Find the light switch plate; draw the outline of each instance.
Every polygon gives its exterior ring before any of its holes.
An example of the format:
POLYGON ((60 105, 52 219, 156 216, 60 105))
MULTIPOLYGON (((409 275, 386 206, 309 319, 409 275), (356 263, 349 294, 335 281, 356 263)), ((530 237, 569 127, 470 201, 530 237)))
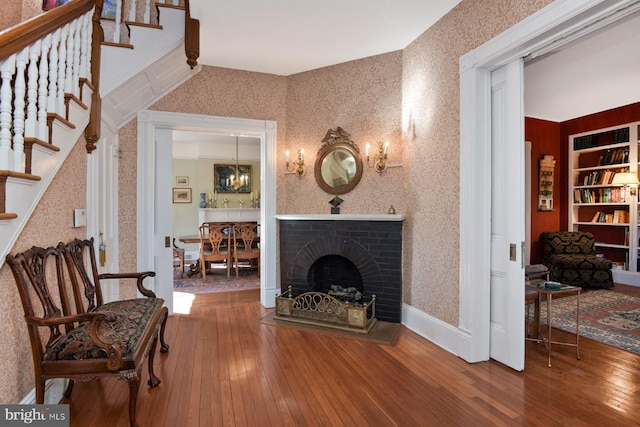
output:
POLYGON ((86 226, 86 210, 84 209, 74 209, 73 214, 73 227, 79 227, 86 226))

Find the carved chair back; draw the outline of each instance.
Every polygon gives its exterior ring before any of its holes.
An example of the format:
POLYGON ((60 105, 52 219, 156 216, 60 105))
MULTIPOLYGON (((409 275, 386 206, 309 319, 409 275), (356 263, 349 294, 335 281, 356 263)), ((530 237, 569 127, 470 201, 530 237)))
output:
POLYGON ((86 256, 93 256, 93 240, 87 241, 76 240, 70 244, 47 248, 33 247, 19 254, 7 256, 7 262, 11 269, 17 285, 23 308, 36 364, 41 360, 47 346, 76 327, 78 322, 69 322, 64 324, 64 331, 60 331, 61 324, 55 320, 62 317, 85 313, 103 304, 101 289, 93 284, 97 283, 97 266, 93 263, 89 263, 89 271, 86 267, 86 256))
POLYGON ((199 227, 200 239, 200 266, 203 280, 206 276, 207 267, 212 262, 225 262, 227 270, 227 277, 229 276, 231 252, 230 253, 231 243, 232 225, 228 223, 212 223, 205 223, 199 227))
POLYGON ((258 225, 254 222, 245 222, 243 223, 235 223, 233 229, 233 243, 234 265, 237 277, 239 273, 239 261, 246 261, 257 260, 258 270, 259 272, 259 266, 260 250, 258 242, 258 225))

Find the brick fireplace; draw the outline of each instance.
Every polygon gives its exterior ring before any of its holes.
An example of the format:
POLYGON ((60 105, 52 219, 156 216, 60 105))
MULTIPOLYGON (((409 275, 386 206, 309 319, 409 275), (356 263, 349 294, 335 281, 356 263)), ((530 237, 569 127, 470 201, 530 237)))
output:
POLYGON ((328 292, 331 286, 354 287, 363 294, 363 302, 368 302, 374 293, 376 297, 376 319, 385 321, 399 323, 401 319, 402 281, 402 216, 398 215, 278 215, 281 283, 283 293, 291 285, 295 296, 308 291, 328 292))

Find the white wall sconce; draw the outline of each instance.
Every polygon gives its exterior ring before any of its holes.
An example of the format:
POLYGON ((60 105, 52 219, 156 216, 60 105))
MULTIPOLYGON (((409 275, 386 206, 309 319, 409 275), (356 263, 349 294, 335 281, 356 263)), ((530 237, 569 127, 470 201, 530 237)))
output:
POLYGON ((626 197, 624 197, 626 193, 626 189, 629 188, 629 194, 632 196, 636 196, 637 192, 637 188, 640 183, 637 176, 636 172, 619 172, 614 175, 612 182, 613 185, 620 185, 624 187, 623 190, 624 201, 626 201, 626 197))
POLYGON ((295 174, 300 178, 304 173, 304 149, 300 149, 298 152, 298 156, 297 161, 293 162, 293 168, 290 169, 290 162, 289 160, 290 154, 289 150, 286 150, 285 157, 286 170, 285 174, 295 174))
POLYGON ((370 144, 366 143, 366 161, 368 166, 375 168, 376 172, 380 173, 380 174, 384 172, 387 166, 386 163, 388 152, 389 143, 387 140, 385 143, 379 142, 378 145, 378 151, 373 157, 371 162, 370 158, 370 144))

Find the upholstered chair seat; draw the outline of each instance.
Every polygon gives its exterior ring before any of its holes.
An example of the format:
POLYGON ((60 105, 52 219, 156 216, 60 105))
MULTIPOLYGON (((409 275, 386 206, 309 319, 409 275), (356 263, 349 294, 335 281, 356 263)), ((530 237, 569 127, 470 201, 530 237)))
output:
POLYGON ((612 262, 596 255, 594 238, 592 234, 587 232, 565 232, 545 232, 542 236, 544 246, 543 251, 544 256, 543 262, 549 269, 550 280, 577 286, 608 289, 613 286, 612 271, 612 262))

